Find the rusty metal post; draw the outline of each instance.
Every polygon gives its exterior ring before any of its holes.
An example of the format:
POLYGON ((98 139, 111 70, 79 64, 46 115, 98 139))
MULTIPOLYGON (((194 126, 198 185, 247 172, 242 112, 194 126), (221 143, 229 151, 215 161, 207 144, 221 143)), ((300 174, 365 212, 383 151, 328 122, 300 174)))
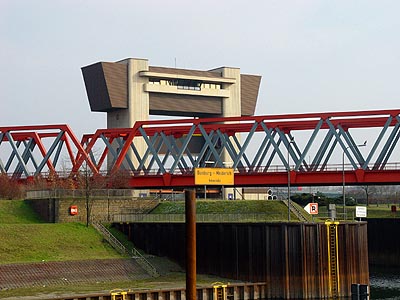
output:
POLYGON ((195 189, 185 190, 185 206, 186 228, 186 300, 196 300, 196 208, 195 189))

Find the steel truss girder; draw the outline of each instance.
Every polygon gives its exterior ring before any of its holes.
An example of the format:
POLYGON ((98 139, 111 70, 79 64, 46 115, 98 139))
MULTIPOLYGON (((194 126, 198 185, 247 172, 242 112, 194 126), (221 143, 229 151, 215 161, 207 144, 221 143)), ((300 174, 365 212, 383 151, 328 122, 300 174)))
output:
POLYGON ((0 127, 0 172, 4 174, 8 174, 16 179, 25 178, 38 175, 43 173, 48 174, 54 174, 61 171, 62 167, 57 170, 57 166, 59 162, 63 149, 65 149, 65 155, 69 156, 69 160, 73 165, 75 161, 74 155, 78 154, 85 157, 92 169, 95 170, 95 166, 91 164, 84 149, 76 138, 71 129, 66 125, 39 125, 37 126, 24 126, 0 127), (8 151, 7 163, 4 165, 1 155, 7 152, 6 148, 12 149, 8 151), (71 143, 76 147, 72 149, 71 143), (47 143, 51 145, 46 147, 47 143))
MULTIPOLYGON (((0 171, 3 173, 11 171, 17 174, 40 174, 46 164, 50 171, 55 170, 64 144, 67 145, 73 173, 78 171, 84 162, 88 163, 94 174, 99 173, 107 161, 107 169, 109 173, 124 170, 131 171, 133 176, 162 176, 166 174, 181 176, 191 176, 194 168, 207 166, 216 167, 224 167, 227 162, 240 174, 286 173, 289 169, 296 174, 305 174, 329 172, 334 155, 339 152, 349 163, 346 167, 346 172, 379 170, 383 172, 396 161, 394 155, 400 136, 400 110, 382 110, 375 111, 299 114, 247 117, 219 118, 137 122, 133 128, 98 129, 94 134, 84 136, 81 143, 77 143, 76 139, 66 138, 75 135, 68 131, 53 133, 54 142, 47 151, 41 140, 46 136, 39 132, 44 129, 39 126, 29 128, 33 133, 39 136, 30 140, 18 133, 18 128, 0 128, 0 146, 5 143, 10 144, 11 150, 6 164, 0 159, 0 171), (352 133, 356 129, 377 129, 381 131, 376 139, 367 143, 372 146, 366 156, 362 155, 368 150, 360 150, 352 133), (196 154, 189 149, 195 137, 201 137, 203 143, 196 154), (97 160, 93 150, 96 143, 103 143, 103 150, 97 160), (304 141, 296 136, 298 131, 306 131, 312 134, 304 141), (40 150, 43 159, 37 159, 33 154, 37 146, 40 150), (73 142, 78 150, 73 156, 69 140, 73 142), (137 141, 142 141, 146 146, 144 151, 139 149, 137 141), (16 158, 15 169, 10 171, 12 163, 16 158), (323 140, 316 143, 318 137, 323 140), (256 153, 252 157, 252 149, 256 153), (29 169, 33 165, 33 170, 29 169)), ((294 183, 297 176, 293 176, 294 183)))
MULTIPOLYGON (((335 149, 339 146, 349 162, 353 170, 369 170, 372 154, 365 159, 349 130, 353 128, 383 127, 384 132, 386 127, 394 127, 392 133, 383 149, 387 151, 379 156, 377 162, 381 166, 387 163, 400 136, 399 130, 398 110, 394 111, 355 112, 353 120, 350 113, 342 113, 322 114, 318 116, 314 114, 302 115, 289 115, 294 120, 288 120, 288 116, 256 117, 249 121, 250 118, 208 119, 199 119, 194 122, 190 120, 190 125, 177 126, 177 123, 189 122, 188 120, 180 121, 168 127, 167 122, 143 122, 139 127, 140 136, 144 138, 149 148, 138 169, 143 171, 144 162, 150 155, 157 174, 181 174, 194 168, 205 166, 204 162, 209 161, 213 167, 224 167, 224 160, 231 161, 233 167, 241 173, 262 172, 271 172, 273 168, 272 161, 277 158, 285 169, 289 170, 289 165, 285 156, 286 152, 295 166, 290 169, 296 172, 322 172, 328 168, 328 164, 335 149), (203 149, 196 155, 192 154, 187 147, 193 134, 200 134, 204 139, 203 149), (251 145, 254 135, 258 132, 263 132, 264 136, 253 159, 248 156, 247 150, 251 145), (297 129, 313 131, 304 148, 301 148, 294 137, 297 129), (318 145, 316 154, 310 162, 306 163, 306 158, 316 138, 323 130, 325 134, 322 143, 318 145), (163 146, 157 145, 152 140, 151 135, 160 135, 163 146), (162 148, 167 149, 162 161, 156 157, 162 155, 158 150, 162 148), (238 137, 239 133, 247 133, 247 137, 241 141, 238 137), (178 142, 175 136, 181 137, 185 135, 184 143, 178 142), (167 157, 173 160, 170 168, 166 166, 167 157), (390 116, 382 117, 385 113, 390 116), (392 115, 396 117, 394 123, 392 115), (279 122, 280 118, 285 120, 279 122)), ((381 143, 381 137, 375 141, 376 146, 381 143)))

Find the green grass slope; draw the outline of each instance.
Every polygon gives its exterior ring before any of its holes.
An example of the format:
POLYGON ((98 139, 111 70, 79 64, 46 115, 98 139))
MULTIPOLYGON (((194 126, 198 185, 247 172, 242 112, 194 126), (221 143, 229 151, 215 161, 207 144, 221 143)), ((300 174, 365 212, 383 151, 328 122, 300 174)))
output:
POLYGON ((39 216, 33 211, 31 207, 26 201, 20 200, 0 200, 0 224, 19 224, 36 223, 40 223, 42 222, 39 216))
MULTIPOLYGON (((196 202, 196 213, 201 214, 219 214, 223 213, 230 214, 242 213, 240 214, 253 213, 274 213, 278 214, 285 213, 287 209, 283 203, 277 201, 243 200, 227 201, 229 200, 201 200, 196 202)), ((162 201, 151 213, 157 214, 181 214, 185 213, 185 201, 162 201)))
POLYGON ((71 260, 94 259, 117 258, 121 256, 106 243, 104 243, 102 237, 91 227, 87 228, 84 224, 0 224, 0 260, 1 264, 10 263, 71 260))
MULTIPOLYGON (((67 223, 61 224, 43 223, 24 200, 0 200, 0 264, 21 263, 39 262, 43 260, 49 261, 121 258, 119 254, 112 249, 92 227, 87 227, 83 224, 77 223, 67 223)), ((66 294, 69 299, 73 294, 107 292, 115 288, 130 289, 180 288, 185 285, 185 274, 181 272, 172 272, 156 279, 152 278, 143 280, 116 282, 112 278, 107 282, 86 282, 70 285, 48 285, 6 290, 0 290, 0 299, 15 299, 26 296, 30 299, 40 299, 45 295, 61 297, 66 294)), ((217 277, 205 275, 198 275, 196 283, 204 285, 223 280, 217 277)), ((124 239, 120 232, 118 237, 124 239)))
POLYGON ((56 224, 42 223, 40 219, 25 201, 19 200, 0 200, 0 264, 32 262, 71 260, 96 259, 118 258, 122 257, 105 242, 99 233, 93 227, 87 227, 83 224, 75 223, 56 224))

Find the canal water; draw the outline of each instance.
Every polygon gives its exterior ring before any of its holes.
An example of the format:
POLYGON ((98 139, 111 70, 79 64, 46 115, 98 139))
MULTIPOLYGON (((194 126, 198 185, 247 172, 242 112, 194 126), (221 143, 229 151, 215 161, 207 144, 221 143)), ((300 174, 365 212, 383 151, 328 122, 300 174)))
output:
POLYGON ((384 268, 370 267, 370 299, 379 300, 400 300, 400 268, 384 268))

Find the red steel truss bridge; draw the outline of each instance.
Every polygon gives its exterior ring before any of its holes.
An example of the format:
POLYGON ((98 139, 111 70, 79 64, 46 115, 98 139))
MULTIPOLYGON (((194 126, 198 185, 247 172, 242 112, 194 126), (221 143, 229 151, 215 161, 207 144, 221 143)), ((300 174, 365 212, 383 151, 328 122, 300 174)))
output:
POLYGON ((288 184, 288 178, 293 186, 322 185, 341 185, 345 179, 347 185, 400 184, 400 152, 399 145, 400 109, 367 111, 295 114, 243 117, 142 121, 135 124, 133 128, 99 129, 94 133, 85 135, 79 140, 67 125, 12 126, 0 127, 0 172, 19 179, 56 173, 60 176, 73 176, 84 169, 94 175, 108 176, 122 170, 129 172, 130 187, 183 187, 194 186, 194 169, 203 167, 234 168, 234 186, 283 186, 288 184))

